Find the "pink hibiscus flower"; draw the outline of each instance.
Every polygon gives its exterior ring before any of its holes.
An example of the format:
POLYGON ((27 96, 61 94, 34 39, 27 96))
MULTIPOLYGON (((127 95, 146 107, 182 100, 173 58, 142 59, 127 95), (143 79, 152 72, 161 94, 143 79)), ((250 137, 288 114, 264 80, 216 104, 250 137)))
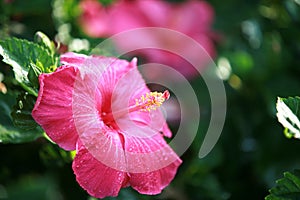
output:
POLYGON ((101 4, 96 0, 86 0, 82 2, 81 1, 80 6, 82 11, 83 11, 79 20, 79 22, 84 30, 89 36, 96 37, 105 37, 110 35, 111 34, 109 28, 109 17, 108 10, 101 4))
POLYGON ((177 35, 170 33, 164 35, 161 31, 144 33, 142 36, 139 32, 132 32, 132 36, 121 40, 115 41, 117 47, 123 51, 130 50, 134 47, 139 48, 143 48, 131 53, 141 55, 149 62, 154 62, 167 65, 174 68, 184 75, 191 77, 197 75, 197 70, 183 58, 181 52, 184 51, 189 53, 189 58, 197 60, 200 71, 207 66, 211 60, 210 58, 215 56, 214 42, 216 35, 210 30, 214 19, 214 13, 213 9, 207 2, 203 1, 190 0, 182 3, 170 3, 166 1, 154 0, 122 0, 118 1, 106 8, 101 7, 97 12, 99 16, 94 15, 87 19, 85 15, 97 7, 89 7, 88 3, 92 1, 96 4, 102 5, 100 3, 92 0, 88 0, 81 3, 82 13, 80 23, 87 34, 91 36, 104 37, 137 28, 150 27, 157 27, 164 28, 180 32, 191 38, 197 43, 203 47, 203 51, 199 51, 199 48, 195 49, 193 45, 186 43, 184 38, 178 38, 177 35), (106 23, 107 32, 99 31, 97 27, 106 23), (149 43, 161 48, 159 49, 147 49, 149 43), (170 50, 174 52, 167 52, 170 50))
POLYGON ((67 150, 77 150, 72 166, 78 182, 90 195, 99 198, 103 198, 107 196, 117 196, 120 189, 124 187, 130 186, 142 194, 158 194, 169 184, 174 177, 181 160, 165 141, 163 136, 172 137, 161 110, 157 108, 169 97, 169 92, 150 92, 137 69, 135 58, 130 62, 120 59, 95 56, 88 56, 72 53, 66 53, 61 56, 61 61, 63 65, 54 72, 49 74, 41 74, 39 78, 40 88, 38 98, 32 113, 33 117, 42 127, 50 138, 61 147, 67 150))

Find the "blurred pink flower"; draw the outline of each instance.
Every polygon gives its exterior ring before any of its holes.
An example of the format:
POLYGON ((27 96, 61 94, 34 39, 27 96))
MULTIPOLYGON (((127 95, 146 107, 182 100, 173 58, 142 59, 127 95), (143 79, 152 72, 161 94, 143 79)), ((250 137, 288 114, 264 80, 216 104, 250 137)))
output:
POLYGON ((86 33, 87 34, 93 37, 105 37, 109 35, 110 34, 109 27, 109 17, 108 10, 103 6, 96 0, 85 0, 80 3, 80 5, 82 12, 79 22, 86 33))
POLYGON ((130 186, 142 194, 157 194, 168 185, 175 175, 181 160, 165 141, 162 136, 171 137, 171 133, 160 110, 156 109, 169 97, 169 93, 150 92, 137 69, 135 58, 130 62, 113 58, 94 56, 88 56, 72 53, 66 53, 61 56, 61 61, 63 65, 54 72, 49 74, 41 74, 39 78, 40 88, 38 98, 32 113, 33 117, 43 128, 49 137, 61 147, 67 150, 77 150, 72 166, 78 182, 90 195, 99 198, 103 198, 107 196, 117 196, 121 188, 130 186))
POLYGON ((205 51, 200 52, 195 49, 194 46, 187 43, 183 40, 171 34, 163 34, 159 30, 155 33, 151 32, 140 35, 133 33, 132 37, 116 41, 117 47, 124 51, 133 47, 147 47, 147 44, 151 43, 161 47, 162 49, 175 51, 173 53, 157 49, 144 49, 138 50, 132 53, 142 55, 149 62, 155 62, 173 67, 183 74, 189 76, 194 76, 197 71, 184 58, 180 57, 180 52, 184 51, 189 53, 189 58, 198 60, 200 70, 208 64, 210 60, 209 56, 214 57, 215 55, 214 41, 215 34, 210 30, 214 19, 214 13, 213 9, 207 2, 203 1, 190 0, 182 3, 170 3, 166 1, 156 0, 121 0, 116 2, 105 9, 98 9, 98 16, 94 16, 89 19, 84 19, 85 14, 96 8, 88 8, 87 4, 89 1, 82 1, 81 6, 83 13, 80 21, 86 33, 91 36, 101 37, 105 37, 135 28, 152 27, 158 27, 170 29, 185 34, 202 46, 205 51), (91 23, 106 24, 108 30, 105 34, 97 29, 97 26, 91 23))

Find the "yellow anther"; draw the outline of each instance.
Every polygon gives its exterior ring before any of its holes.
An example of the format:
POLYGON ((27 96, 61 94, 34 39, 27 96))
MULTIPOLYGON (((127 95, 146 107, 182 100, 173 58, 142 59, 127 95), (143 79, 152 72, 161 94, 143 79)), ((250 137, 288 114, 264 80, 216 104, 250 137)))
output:
POLYGON ((137 106, 143 111, 148 111, 155 110, 162 105, 163 102, 169 98, 170 94, 168 90, 166 90, 166 91, 162 93, 160 92, 152 92, 146 93, 146 94, 141 96, 140 99, 136 99, 136 106, 137 106))

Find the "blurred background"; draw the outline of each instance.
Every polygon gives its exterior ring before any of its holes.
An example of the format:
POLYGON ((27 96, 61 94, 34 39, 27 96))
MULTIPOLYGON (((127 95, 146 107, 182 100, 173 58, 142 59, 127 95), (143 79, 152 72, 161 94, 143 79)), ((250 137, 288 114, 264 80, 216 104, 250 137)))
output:
MULTIPOLYGON (((148 4, 142 1, 94 0, 1 0, 0 13, 0 39, 12 36, 32 40, 36 31, 42 31, 59 45, 59 52, 74 51, 87 53, 104 39, 116 33, 136 27, 151 26, 170 28, 184 33, 196 40, 212 57, 218 67, 219 76, 224 82, 227 95, 227 115, 223 131, 218 142, 210 154, 201 160, 197 157, 210 117, 210 99, 207 92, 197 93, 202 111, 200 125, 196 138, 191 146, 182 157, 183 162, 174 180, 160 195, 152 196, 141 195, 130 188, 122 189, 119 197, 106 199, 213 199, 262 199, 269 194, 268 190, 275 185, 275 181, 282 177, 283 172, 299 168, 300 142, 295 139, 287 139, 283 133, 283 127, 277 122, 275 105, 278 96, 284 97, 300 95, 300 0, 229 0, 223 1, 213 0, 201 1, 177 0, 163 1, 155 0, 148 4)), ((85 199, 93 200, 77 183, 71 167, 72 155, 43 138, 39 138, 30 142, 14 144, 0 144, 0 199, 63 200, 85 199)), ((1 61, 0 66, 0 122, 12 126, 10 110, 16 102, 16 97, 20 89, 14 84, 12 69, 1 61)), ((206 86, 201 77, 193 72, 185 62, 165 52, 155 52, 139 51, 132 54, 140 56, 142 62, 159 62, 170 65, 184 74, 189 80, 195 91, 205 91, 206 86)), ((148 36, 151 40, 159 42, 168 40, 163 36, 148 36)), ((169 123, 172 130, 176 130, 178 121, 174 119, 169 123)), ((189 48, 178 42, 171 43, 176 48, 189 48)), ((208 66, 204 59, 201 65, 204 71, 208 66)), ((125 48, 132 44, 119 44, 125 48)))

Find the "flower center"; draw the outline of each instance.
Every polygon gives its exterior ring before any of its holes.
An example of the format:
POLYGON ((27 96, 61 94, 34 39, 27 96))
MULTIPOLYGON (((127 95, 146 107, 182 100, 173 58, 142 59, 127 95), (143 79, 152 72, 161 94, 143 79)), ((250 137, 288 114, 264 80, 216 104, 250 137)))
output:
POLYGON ((137 111, 141 111, 150 112, 151 110, 155 110, 162 105, 164 101, 168 99, 170 96, 170 94, 168 90, 167 90, 162 93, 160 92, 149 92, 144 95, 142 95, 139 99, 135 99, 136 104, 128 107, 130 108, 116 111, 113 111, 113 113, 102 113, 102 117, 103 121, 105 121, 106 125, 108 122, 109 124, 114 121, 114 119, 120 118, 126 114, 137 111))

